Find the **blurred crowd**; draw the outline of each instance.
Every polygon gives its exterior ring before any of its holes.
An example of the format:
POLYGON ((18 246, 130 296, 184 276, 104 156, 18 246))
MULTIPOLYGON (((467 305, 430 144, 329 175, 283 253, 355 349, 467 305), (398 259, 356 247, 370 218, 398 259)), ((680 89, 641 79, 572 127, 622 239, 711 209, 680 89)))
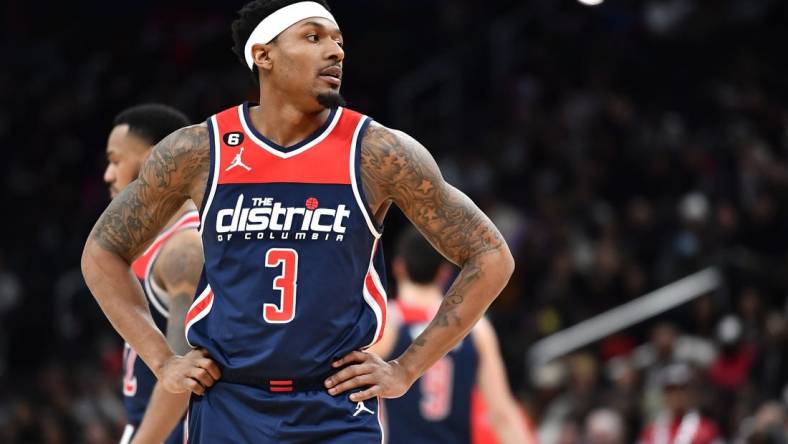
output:
MULTIPOLYGON (((512 386, 547 444, 656 442, 664 411, 698 412, 699 430, 724 443, 786 443, 788 420, 788 214, 783 206, 788 190, 788 72, 783 65, 788 6, 780 0, 682 0, 614 1, 592 8, 570 1, 333 1, 346 37, 345 95, 351 106, 412 134, 432 151, 449 181, 465 191, 497 222, 518 260, 515 277, 488 314, 498 331, 512 386), (537 340, 708 266, 717 266, 725 279, 721 288, 543 366, 529 365, 524 356, 537 340), (459 81, 447 113, 409 120, 389 104, 404 75, 437 63, 459 81), (491 39, 506 24, 508 39, 491 39)), ((229 24, 241 1, 212 4, 177 2, 116 2, 110 12, 102 2, 37 4, 13 0, 0 5, 0 46, 8 62, 0 72, 0 143, 4 155, 0 203, 8 214, 0 245, 0 443, 114 443, 125 421, 120 400, 121 342, 85 288, 78 266, 84 239, 109 198, 103 182, 104 146, 113 115, 126 106, 154 100, 179 107, 196 121, 255 95, 243 66, 232 56, 229 24)), ((405 220, 394 212, 387 221, 385 246, 392 245, 405 220)), ((441 107, 428 90, 412 109, 441 107)))

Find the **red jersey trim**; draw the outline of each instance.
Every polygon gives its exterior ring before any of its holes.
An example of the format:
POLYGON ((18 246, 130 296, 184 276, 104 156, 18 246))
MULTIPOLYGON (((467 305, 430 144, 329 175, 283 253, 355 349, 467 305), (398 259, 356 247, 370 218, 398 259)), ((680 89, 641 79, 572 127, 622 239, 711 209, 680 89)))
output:
POLYGON ((356 112, 341 108, 337 109, 330 123, 321 134, 303 146, 291 152, 281 152, 260 140, 248 126, 243 113, 243 105, 220 113, 216 117, 216 134, 215 139, 220 153, 216 170, 218 174, 218 184, 300 183, 317 184, 331 184, 350 185, 353 181, 350 158, 353 152, 352 143, 357 127, 363 116, 356 112))
POLYGON ((201 293, 193 302, 184 320, 185 328, 185 336, 190 346, 195 346, 188 341, 188 334, 191 326, 208 315, 212 308, 214 298, 214 294, 209 284, 205 288, 201 293))
POLYGON ((374 266, 374 260, 380 240, 376 239, 373 245, 369 268, 364 280, 364 285, 362 289, 362 293, 365 301, 373 311, 376 317, 376 329, 371 343, 364 347, 365 349, 375 344, 381 339, 386 326, 387 310, 387 295, 380 279, 379 275, 374 266))

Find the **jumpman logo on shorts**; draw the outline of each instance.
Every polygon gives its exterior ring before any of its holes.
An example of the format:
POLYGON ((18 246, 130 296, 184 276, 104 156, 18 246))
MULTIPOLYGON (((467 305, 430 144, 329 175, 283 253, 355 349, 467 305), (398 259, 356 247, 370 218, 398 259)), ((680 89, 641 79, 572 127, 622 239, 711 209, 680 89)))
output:
POLYGON ((251 171, 251 167, 250 167, 243 163, 241 157, 244 150, 244 149, 245 148, 241 147, 239 152, 234 158, 229 166, 227 167, 225 171, 229 171, 231 169, 239 166, 247 170, 247 171, 251 171))
POLYGON ((359 401, 357 404, 355 413, 353 415, 354 417, 359 415, 360 413, 365 412, 374 415, 374 411, 371 410, 366 407, 363 401, 359 401))

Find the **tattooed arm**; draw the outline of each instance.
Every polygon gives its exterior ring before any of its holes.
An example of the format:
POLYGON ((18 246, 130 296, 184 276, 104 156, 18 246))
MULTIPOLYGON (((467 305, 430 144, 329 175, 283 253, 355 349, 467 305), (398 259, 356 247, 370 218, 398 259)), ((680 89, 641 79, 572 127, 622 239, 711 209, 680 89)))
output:
POLYGON ((219 377, 215 364, 200 350, 190 352, 184 357, 176 356, 154 323, 142 288, 130 269, 130 264, 162 228, 188 197, 200 204, 207 180, 210 158, 207 126, 191 126, 177 131, 157 144, 142 166, 139 177, 121 192, 110 204, 98 220, 87 240, 82 257, 82 269, 85 281, 107 317, 116 329, 171 392, 191 391, 201 393, 219 377))
POLYGON ((336 362, 335 367, 356 363, 342 370, 327 380, 326 385, 332 395, 364 385, 369 388, 350 396, 356 402, 376 396, 393 397, 401 396, 425 371, 460 342, 468 333, 506 284, 514 268, 514 262, 507 246, 497 229, 481 210, 464 194, 444 181, 435 161, 424 147, 406 134, 372 123, 365 134, 361 147, 361 172, 364 189, 370 208, 382 215, 391 203, 397 205, 433 246, 447 258, 461 267, 461 272, 448 292, 436 316, 425 330, 401 356, 387 364, 371 353, 355 352, 336 362))

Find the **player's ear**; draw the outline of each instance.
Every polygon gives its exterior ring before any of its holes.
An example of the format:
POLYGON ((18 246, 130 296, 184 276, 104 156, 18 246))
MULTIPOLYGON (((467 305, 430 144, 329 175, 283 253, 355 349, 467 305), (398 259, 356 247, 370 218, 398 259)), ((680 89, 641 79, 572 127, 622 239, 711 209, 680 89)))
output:
POLYGON ((270 56, 270 52, 273 46, 266 44, 256 44, 252 46, 253 61, 258 68, 258 70, 270 70, 273 63, 270 56))
POLYGON ((402 280, 408 278, 407 272, 404 260, 398 256, 392 260, 392 273, 396 280, 402 280))

